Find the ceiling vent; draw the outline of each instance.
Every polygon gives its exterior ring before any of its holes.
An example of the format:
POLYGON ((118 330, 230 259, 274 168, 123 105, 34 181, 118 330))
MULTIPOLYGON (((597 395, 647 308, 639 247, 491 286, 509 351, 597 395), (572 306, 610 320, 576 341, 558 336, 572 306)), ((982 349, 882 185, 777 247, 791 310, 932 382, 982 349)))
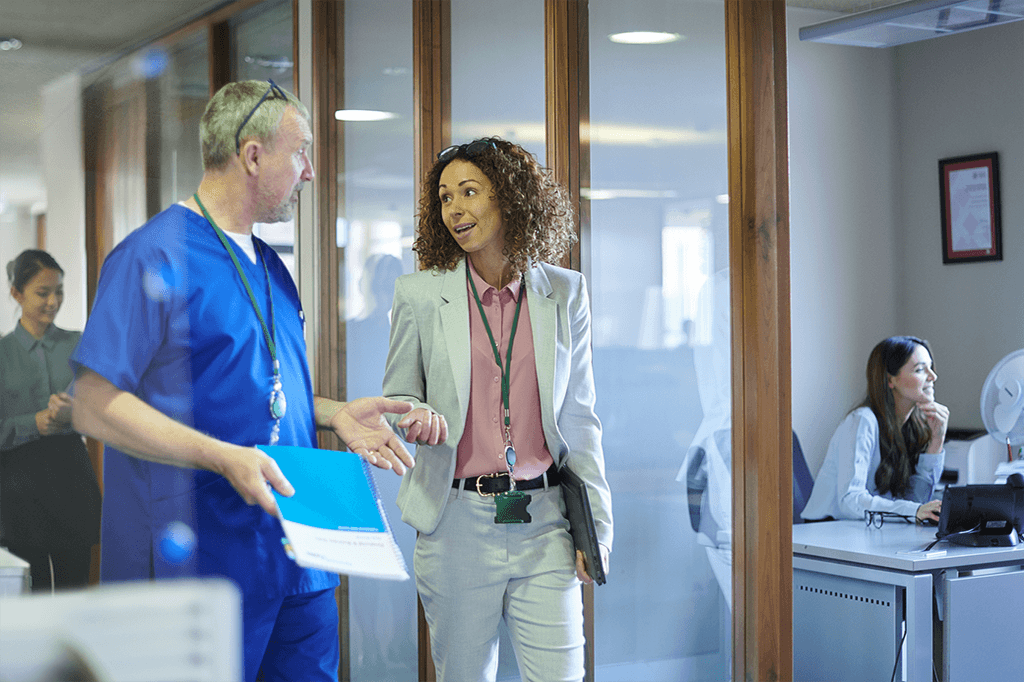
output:
POLYGON ((909 1, 848 15, 837 19, 801 28, 799 32, 800 40, 866 47, 888 47, 1016 21, 1024 19, 1024 0, 911 0, 909 1))

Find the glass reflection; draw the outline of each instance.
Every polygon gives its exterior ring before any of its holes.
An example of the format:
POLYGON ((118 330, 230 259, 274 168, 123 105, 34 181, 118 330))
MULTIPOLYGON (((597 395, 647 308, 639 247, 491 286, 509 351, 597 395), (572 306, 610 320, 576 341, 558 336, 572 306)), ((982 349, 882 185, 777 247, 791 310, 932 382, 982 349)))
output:
POLYGON ((590 0, 591 217, 591 271, 594 329, 594 364, 607 467, 615 502, 616 542, 608 584, 595 590, 596 680, 728 680, 731 657, 730 608, 731 563, 730 424, 727 246, 727 172, 724 14, 721 4, 650 0, 626 4, 610 0, 590 0), (652 45, 615 43, 608 36, 637 29, 679 33, 680 40, 652 45))
POLYGON ((158 80, 160 115, 160 208, 165 208, 173 203, 187 199, 199 184, 203 174, 201 152, 198 144, 200 119, 210 96, 207 31, 198 31, 185 37, 166 49, 166 69, 158 80))
MULTIPOLYGON (((415 269, 411 248, 415 215, 413 157, 412 60, 412 14, 409 2, 350 0, 344 3, 344 17, 342 93, 336 109, 382 111, 393 115, 379 120, 339 120, 337 247, 342 249, 339 277, 339 317, 345 321, 344 374, 339 378, 348 397, 380 395, 390 334, 390 315, 396 278, 415 269)), ((353 682, 418 679, 416 590, 414 580, 396 583, 354 577, 349 579, 350 678, 353 682)), ((415 531, 402 522, 395 502, 401 479, 392 472, 373 469, 373 476, 397 541, 411 573, 415 531)))
MULTIPOLYGON (((232 80, 273 80, 276 84, 290 92, 295 92, 293 54, 293 18, 291 1, 264 2, 234 16, 229 21, 232 80)), ((270 224, 256 223, 253 228, 253 234, 267 242, 280 257, 296 282, 295 259, 295 225, 292 221, 270 224)), ((303 102, 309 104, 308 99, 303 102)))
MULTIPOLYGON (((533 154, 541 164, 545 164, 545 101, 544 0, 451 0, 452 67, 451 71, 452 142, 458 144, 482 137, 495 136, 517 143, 533 154)), ((510 636, 503 622, 499 627, 499 653, 498 680, 518 680, 519 673, 510 636)))
POLYGON ((451 28, 452 54, 451 77, 452 143, 461 143, 482 137, 497 136, 519 144, 533 153, 541 164, 545 164, 545 99, 544 0, 451 0, 451 28))

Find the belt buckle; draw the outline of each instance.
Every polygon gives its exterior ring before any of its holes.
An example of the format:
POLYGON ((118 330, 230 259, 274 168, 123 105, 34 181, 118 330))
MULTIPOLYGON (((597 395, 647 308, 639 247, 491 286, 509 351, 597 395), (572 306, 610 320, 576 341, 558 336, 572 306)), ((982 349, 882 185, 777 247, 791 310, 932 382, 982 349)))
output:
POLYGON ((500 493, 486 493, 481 490, 481 481, 486 478, 496 478, 500 476, 508 476, 508 474, 503 472, 496 472, 498 473, 487 474, 478 476, 475 484, 477 493, 482 496, 487 497, 495 497, 500 493))

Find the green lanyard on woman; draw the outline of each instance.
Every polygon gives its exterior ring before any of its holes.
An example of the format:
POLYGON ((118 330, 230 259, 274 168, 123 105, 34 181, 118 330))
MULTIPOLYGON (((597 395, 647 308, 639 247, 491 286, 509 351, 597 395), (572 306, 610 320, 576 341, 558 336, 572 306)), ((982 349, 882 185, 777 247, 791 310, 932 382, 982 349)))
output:
POLYGON ((505 440, 504 457, 510 479, 510 490, 515 491, 515 481, 513 475, 516 456, 511 434, 509 405, 510 401, 510 391, 511 365, 513 344, 516 333, 525 287, 525 276, 521 277, 520 288, 517 301, 506 354, 506 361, 504 365, 501 360, 499 349, 489 324, 481 301, 470 273, 470 266, 467 256, 466 275, 477 305, 494 354, 495 361, 501 373, 501 382, 502 404, 504 414, 505 440))

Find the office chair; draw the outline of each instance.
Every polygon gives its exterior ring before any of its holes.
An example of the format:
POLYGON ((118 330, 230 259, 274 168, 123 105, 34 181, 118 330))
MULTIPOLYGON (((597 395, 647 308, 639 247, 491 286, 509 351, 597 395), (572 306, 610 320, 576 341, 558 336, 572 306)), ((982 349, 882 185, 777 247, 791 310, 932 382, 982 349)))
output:
MULTIPOLYGON (((689 453, 688 462, 685 466, 688 497, 688 510, 692 528, 697 532, 708 532, 708 528, 701 528, 702 516, 708 479, 705 448, 695 445, 689 453)), ((793 485, 793 524, 804 523, 800 515, 810 497, 813 487, 813 479, 803 454, 797 434, 793 431, 792 438, 793 463, 792 467, 793 485)))
POLYGON ((813 487, 813 480, 804 456, 797 436, 795 431, 792 436, 793 448, 793 463, 792 467, 793 479, 793 524, 804 523, 800 515, 810 497, 813 487))

